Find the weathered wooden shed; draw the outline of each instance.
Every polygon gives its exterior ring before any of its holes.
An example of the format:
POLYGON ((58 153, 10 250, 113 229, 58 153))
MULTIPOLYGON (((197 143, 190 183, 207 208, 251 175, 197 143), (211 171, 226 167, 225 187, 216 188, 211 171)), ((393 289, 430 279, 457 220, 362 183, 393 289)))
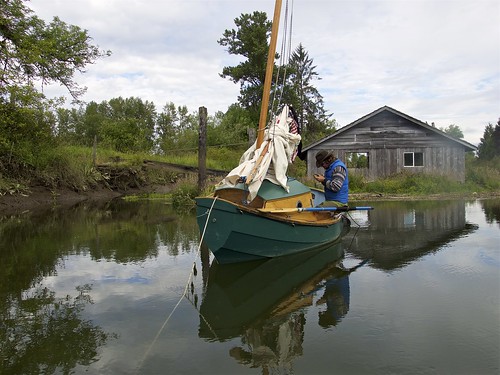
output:
POLYGON ((315 164, 315 156, 318 151, 323 150, 334 151, 337 156, 347 164, 350 173, 361 174, 369 181, 403 172, 410 173, 420 173, 446 175, 458 181, 465 182, 465 152, 470 151, 476 151, 477 147, 465 141, 451 136, 434 127, 387 106, 384 106, 340 129, 334 133, 304 148, 302 152, 306 154, 307 166, 307 174, 310 179, 314 173, 324 173, 315 164))

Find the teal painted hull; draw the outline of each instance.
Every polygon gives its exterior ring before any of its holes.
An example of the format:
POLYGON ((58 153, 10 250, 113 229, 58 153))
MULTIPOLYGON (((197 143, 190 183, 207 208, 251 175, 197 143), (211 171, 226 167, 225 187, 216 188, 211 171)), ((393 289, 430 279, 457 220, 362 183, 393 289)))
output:
POLYGON ((195 199, 197 204, 197 219, 204 241, 219 263, 232 263, 267 258, 271 258, 294 254, 316 248, 333 242, 341 236, 345 221, 341 220, 331 225, 305 225, 277 220, 245 210, 230 202, 219 200, 214 201, 213 197, 200 197, 195 199))

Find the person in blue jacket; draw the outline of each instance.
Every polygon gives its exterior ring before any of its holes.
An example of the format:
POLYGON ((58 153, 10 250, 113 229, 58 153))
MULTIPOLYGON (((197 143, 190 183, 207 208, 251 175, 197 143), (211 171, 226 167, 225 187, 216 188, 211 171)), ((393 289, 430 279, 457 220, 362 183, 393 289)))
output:
POLYGON ((324 186, 325 198, 326 200, 319 206, 335 206, 339 207, 348 205, 348 195, 349 185, 347 168, 343 162, 335 156, 333 152, 324 150, 320 150, 316 155, 316 167, 323 167, 325 170, 324 175, 316 174, 313 177, 324 186))

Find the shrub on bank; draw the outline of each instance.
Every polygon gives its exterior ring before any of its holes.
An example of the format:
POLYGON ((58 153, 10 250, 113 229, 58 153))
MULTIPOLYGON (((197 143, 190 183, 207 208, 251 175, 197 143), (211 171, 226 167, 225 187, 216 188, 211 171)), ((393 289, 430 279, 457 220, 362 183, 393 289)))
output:
POLYGON ((483 188, 488 191, 500 191, 500 156, 499 156, 487 161, 481 161, 474 159, 466 162, 466 182, 483 188))

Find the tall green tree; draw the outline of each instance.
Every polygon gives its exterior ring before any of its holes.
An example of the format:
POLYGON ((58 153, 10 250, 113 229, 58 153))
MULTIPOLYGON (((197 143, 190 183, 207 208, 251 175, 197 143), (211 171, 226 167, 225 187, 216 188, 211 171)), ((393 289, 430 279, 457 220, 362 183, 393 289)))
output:
POLYGON ((92 43, 87 31, 76 26, 67 24, 56 17, 48 25, 34 14, 32 10, 24 4, 28 1, 18 0, 1 0, 0 5, 0 173, 18 173, 21 165, 32 165, 42 148, 50 149, 53 145, 57 116, 52 112, 61 103, 56 99, 47 99, 40 88, 47 84, 58 83, 64 86, 76 101, 86 90, 77 84, 73 78, 75 71, 83 72, 86 66, 93 63, 99 58, 109 55, 110 51, 102 51, 92 43))
POLYGON ((56 17, 48 25, 34 14, 32 10, 25 5, 26 0, 2 0, 0 18, 0 61, 2 68, 0 72, 0 94, 4 99, 9 96, 14 88, 32 87, 36 81, 43 85, 58 83, 66 87, 73 98, 77 99, 85 92, 85 88, 80 87, 73 79, 74 72, 84 72, 87 65, 95 62, 98 58, 110 55, 110 51, 101 51, 97 46, 93 45, 87 31, 77 26, 67 24, 56 17))
POLYGON ((230 79, 235 83, 240 83, 240 94, 238 98, 239 105, 249 111, 252 120, 256 125, 259 119, 260 109, 269 47, 268 40, 270 36, 272 26, 272 22, 268 20, 265 12, 256 11, 251 14, 243 14, 234 20, 237 29, 226 29, 223 34, 222 38, 217 41, 220 45, 226 47, 229 54, 243 56, 244 60, 235 66, 227 66, 223 68, 221 77, 230 79))
POLYGON ((166 103, 158 117, 157 123, 158 147, 161 152, 164 153, 168 152, 168 150, 174 149, 175 145, 175 140, 177 137, 176 123, 177 123, 179 119, 176 106, 173 102, 166 103))
POLYGON ((120 97, 102 103, 104 108, 106 118, 98 132, 100 136, 100 141, 106 145, 122 152, 135 151, 144 151, 148 152, 153 149, 154 139, 154 134, 157 114, 154 103, 148 101, 144 102, 139 98, 130 97, 125 99, 120 97))
POLYGON ((208 130, 208 144, 213 146, 226 145, 231 147, 240 146, 248 146, 248 129, 254 127, 254 124, 250 118, 249 113, 238 104, 232 104, 223 116, 220 113, 216 114, 215 119, 209 124, 210 126, 208 130))
POLYGON ((164 154, 180 150, 193 149, 197 148, 198 135, 197 118, 196 114, 190 114, 186 106, 177 106, 172 102, 167 102, 162 111, 158 116, 156 129, 158 140, 158 144, 157 149, 164 154))
POLYGON ((449 126, 443 129, 444 128, 440 128, 440 130, 441 130, 447 134, 452 136, 458 139, 463 139, 464 137, 464 135, 460 127, 454 124, 450 124, 449 126))
MULTIPOLYGON (((268 41, 273 23, 267 19, 266 12, 256 12, 252 14, 243 14, 234 20, 237 28, 225 31, 218 43, 226 47, 230 54, 243 56, 245 59, 237 65, 224 67, 221 76, 240 84, 239 106, 248 111, 252 123, 258 125, 269 46, 268 41)), ((323 98, 313 83, 320 79, 316 71, 316 67, 301 43, 292 54, 287 66, 282 67, 281 72, 286 72, 286 78, 277 78, 278 70, 275 66, 271 95, 282 92, 282 101, 292 105, 296 109, 303 131, 302 136, 306 142, 311 142, 321 138, 330 133, 335 127, 335 120, 330 119, 331 115, 325 110, 323 98)), ((279 58, 278 53, 274 58, 279 58)), ((278 109, 273 107, 273 111, 278 109)))
POLYGON ((312 141, 319 139, 326 135, 329 131, 333 130, 334 122, 330 121, 331 115, 327 113, 322 96, 313 84, 314 81, 321 79, 316 71, 316 67, 313 63, 313 60, 305 49, 301 43, 291 55, 289 63, 289 73, 287 85, 288 103, 292 104, 296 111, 299 121, 302 126, 302 135, 305 142, 312 141))
POLYGON ((478 147, 478 158, 481 160, 490 160, 500 155, 500 117, 497 123, 494 127, 490 122, 486 127, 483 136, 480 140, 478 147))
POLYGON ((77 139, 84 145, 91 146, 96 138, 101 136, 100 131, 105 120, 109 116, 106 102, 99 104, 93 101, 88 103, 83 111, 82 117, 75 127, 77 139))

